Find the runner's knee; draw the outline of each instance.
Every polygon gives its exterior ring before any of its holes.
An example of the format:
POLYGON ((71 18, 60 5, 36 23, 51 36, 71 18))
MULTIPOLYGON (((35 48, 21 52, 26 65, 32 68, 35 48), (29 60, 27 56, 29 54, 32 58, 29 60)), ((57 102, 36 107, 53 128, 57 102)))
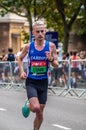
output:
POLYGON ((33 105, 32 110, 33 112, 40 113, 40 106, 38 105, 33 105))

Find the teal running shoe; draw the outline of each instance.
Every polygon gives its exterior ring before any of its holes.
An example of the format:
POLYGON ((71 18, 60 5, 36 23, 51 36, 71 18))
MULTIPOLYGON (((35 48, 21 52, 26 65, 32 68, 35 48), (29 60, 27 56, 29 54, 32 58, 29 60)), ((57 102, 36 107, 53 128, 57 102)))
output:
POLYGON ((25 118, 27 118, 29 116, 30 112, 30 110, 28 106, 29 102, 30 101, 26 100, 25 104, 22 108, 22 113, 25 118))

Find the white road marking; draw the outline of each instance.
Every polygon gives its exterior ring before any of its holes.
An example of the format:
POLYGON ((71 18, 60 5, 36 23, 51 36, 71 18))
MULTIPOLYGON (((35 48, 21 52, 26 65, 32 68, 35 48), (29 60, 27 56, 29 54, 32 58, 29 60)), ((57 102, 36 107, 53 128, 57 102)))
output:
POLYGON ((71 130, 71 128, 69 128, 56 124, 52 124, 52 126, 60 128, 66 130, 71 130))
POLYGON ((6 111, 8 109, 0 108, 0 111, 6 111))

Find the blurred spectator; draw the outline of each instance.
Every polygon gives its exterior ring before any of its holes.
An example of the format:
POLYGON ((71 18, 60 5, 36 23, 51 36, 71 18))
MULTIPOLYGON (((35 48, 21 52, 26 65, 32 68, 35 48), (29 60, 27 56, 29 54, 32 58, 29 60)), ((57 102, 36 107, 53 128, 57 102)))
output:
POLYGON ((81 59, 85 59, 85 52, 84 51, 80 51, 79 55, 81 59))
POLYGON ((55 68, 53 68, 53 73, 54 79, 52 83, 53 86, 56 86, 59 79, 62 74, 62 65, 60 61, 62 60, 62 58, 59 54, 60 50, 57 49, 57 53, 58 57, 57 56, 59 63, 58 68, 53 67, 55 68))
POLYGON ((8 48, 8 54, 5 55, 2 60, 5 61, 15 61, 16 56, 13 52, 13 49, 12 48, 8 48))
POLYGON ((66 57, 66 58, 64 59, 69 60, 70 56, 69 52, 68 54, 67 52, 66 57))
MULTIPOLYGON (((23 64, 24 70, 27 74, 28 62, 28 53, 23 59, 23 64)), ((16 57, 16 61, 17 59, 21 54, 21 52, 22 52, 24 47, 21 47, 19 52, 17 52, 16 57)), ((18 67, 17 65, 17 69, 20 69, 18 67)))
POLYGON ((77 60, 80 60, 80 57, 77 55, 77 51, 75 50, 72 55, 71 57, 70 55, 71 67, 71 75, 73 79, 74 83, 73 84, 74 86, 72 87, 76 88, 77 84, 77 76, 79 72, 79 69, 80 61, 78 62, 77 60), (76 61, 72 61, 72 60, 76 60, 76 61))
POLYGON ((6 62, 5 65, 5 75, 7 78, 7 80, 11 78, 12 74, 11 76, 11 71, 13 75, 14 74, 15 64, 14 62, 16 58, 16 54, 13 53, 13 49, 12 48, 8 48, 8 54, 5 55, 2 60, 5 61, 9 61, 9 62, 6 62), (11 62, 11 69, 9 63, 10 62, 11 62))

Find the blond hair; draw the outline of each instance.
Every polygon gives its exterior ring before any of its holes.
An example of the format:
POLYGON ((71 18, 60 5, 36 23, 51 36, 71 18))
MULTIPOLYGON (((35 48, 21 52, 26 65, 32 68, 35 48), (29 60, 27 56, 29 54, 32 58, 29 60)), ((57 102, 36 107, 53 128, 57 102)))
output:
POLYGON ((40 21, 35 21, 32 26, 34 27, 37 26, 43 25, 45 28, 45 23, 44 22, 39 20, 40 21))

